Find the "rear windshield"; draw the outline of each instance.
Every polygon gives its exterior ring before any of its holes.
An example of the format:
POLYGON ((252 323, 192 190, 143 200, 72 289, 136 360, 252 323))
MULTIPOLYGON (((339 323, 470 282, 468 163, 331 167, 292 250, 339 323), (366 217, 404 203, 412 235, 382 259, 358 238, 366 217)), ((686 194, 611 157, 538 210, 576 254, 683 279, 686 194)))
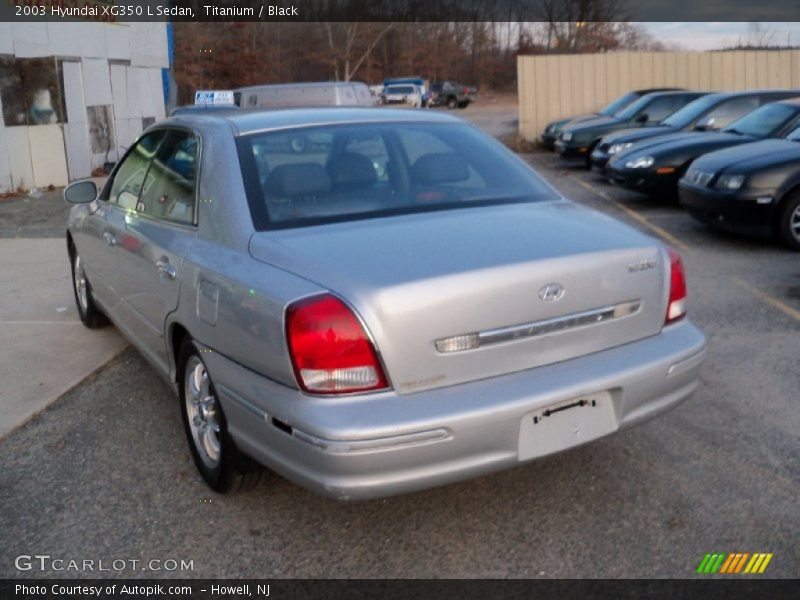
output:
POLYGON ((639 97, 639 95, 633 92, 629 92, 613 101, 598 112, 605 116, 612 116, 621 110, 639 97))
POLYGON ((722 130, 727 132, 736 133, 758 137, 772 136, 785 126, 799 112, 796 106, 778 103, 766 105, 741 118, 722 130))
POLYGON ((254 223, 257 230, 302 226, 357 219, 499 204, 530 202, 556 198, 555 193, 526 165, 496 141, 468 125, 405 123, 371 123, 313 127, 254 134, 238 138, 239 155, 254 223))

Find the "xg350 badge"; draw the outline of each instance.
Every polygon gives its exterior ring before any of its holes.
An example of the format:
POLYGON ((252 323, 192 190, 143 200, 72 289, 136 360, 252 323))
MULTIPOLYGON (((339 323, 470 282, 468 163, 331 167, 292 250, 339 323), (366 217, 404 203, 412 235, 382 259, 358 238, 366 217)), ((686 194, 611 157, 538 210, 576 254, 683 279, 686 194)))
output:
POLYGON ((628 263, 627 268, 630 273, 633 273, 641 271, 655 268, 656 264, 655 259, 643 259, 629 264, 628 263))
POLYGON ((562 285, 558 283, 550 283, 539 289, 538 295, 540 299, 546 302, 553 302, 559 300, 564 294, 564 289, 562 285))

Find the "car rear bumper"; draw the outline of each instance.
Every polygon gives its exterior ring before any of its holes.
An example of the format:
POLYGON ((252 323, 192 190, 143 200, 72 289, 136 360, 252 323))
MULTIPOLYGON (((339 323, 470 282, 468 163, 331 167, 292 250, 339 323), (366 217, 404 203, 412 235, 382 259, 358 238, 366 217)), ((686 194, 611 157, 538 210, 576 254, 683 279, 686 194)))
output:
MULTIPOLYGON (((313 398, 271 381, 211 351, 203 354, 224 409, 232 436, 241 449, 271 469, 312 491, 342 500, 375 498, 436 486, 519 465, 521 431, 533 411, 601 391, 609 393, 613 407, 614 431, 645 421, 687 399, 697 387, 699 370, 706 356, 706 338, 690 321, 682 321, 645 340, 564 362, 489 379, 412 394, 385 393, 345 397, 313 398)), ((560 442, 563 448, 585 444, 580 433, 570 432, 560 442)), ((553 453, 543 452, 526 460, 553 453)))
POLYGON ((772 235, 776 200, 770 194, 747 191, 727 191, 708 188, 701 188, 681 182, 679 182, 679 194, 681 203, 694 218, 707 224, 734 231, 767 236, 772 235), (767 204, 766 198, 771 199, 767 204))

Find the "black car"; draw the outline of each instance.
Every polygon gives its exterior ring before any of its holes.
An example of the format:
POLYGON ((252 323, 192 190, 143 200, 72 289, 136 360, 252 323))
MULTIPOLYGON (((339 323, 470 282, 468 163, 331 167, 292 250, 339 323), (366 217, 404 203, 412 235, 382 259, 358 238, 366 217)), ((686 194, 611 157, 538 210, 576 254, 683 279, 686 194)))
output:
POLYGON ((770 103, 763 106, 719 131, 705 132, 685 132, 665 135, 635 146, 629 150, 616 155, 608 162, 606 173, 610 181, 627 188, 659 196, 677 198, 677 184, 692 162, 703 154, 768 138, 782 137, 795 129, 800 122, 800 98, 770 103))
POLYGON ((681 88, 651 88, 632 91, 619 97, 597 112, 585 115, 564 118, 548 123, 540 137, 540 143, 550 149, 554 148, 555 142, 564 127, 568 124, 574 124, 601 116, 611 117, 644 95, 655 92, 670 91, 676 91, 681 88))
POLYGON ((681 91, 671 91, 669 92, 655 92, 643 96, 612 116, 601 116, 565 126, 555 144, 556 151, 564 158, 589 165, 589 156, 602 137, 616 131, 636 127, 652 127, 690 102, 703 95, 703 92, 681 91))
POLYGON ((775 237, 796 250, 800 250, 800 126, 785 138, 764 140, 706 154, 696 160, 679 183, 680 200, 690 214, 703 223, 727 230, 775 237))
POLYGON ((707 131, 720 129, 767 103, 797 96, 799 92, 792 90, 759 90, 755 91, 712 93, 696 99, 668 117, 655 127, 622 130, 603 137, 591 155, 592 166, 603 171, 608 160, 614 155, 628 150, 635 145, 651 140, 659 136, 684 131, 707 131))

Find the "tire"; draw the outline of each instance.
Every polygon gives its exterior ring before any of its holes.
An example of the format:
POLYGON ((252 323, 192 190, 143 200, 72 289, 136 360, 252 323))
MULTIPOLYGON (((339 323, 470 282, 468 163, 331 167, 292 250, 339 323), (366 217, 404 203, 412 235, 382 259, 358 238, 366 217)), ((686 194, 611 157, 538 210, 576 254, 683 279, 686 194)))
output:
POLYGON ((780 209, 776 226, 776 231, 778 239, 784 244, 795 251, 800 251, 800 192, 796 192, 791 195, 780 209))
POLYGON ((93 298, 92 289, 82 265, 82 262, 78 253, 74 246, 70 244, 70 260, 74 295, 79 317, 84 326, 91 329, 101 328, 109 324, 109 320, 97 306, 93 298))
POLYGON ((261 468, 257 463, 239 451, 228 432, 226 419, 207 369, 193 341, 187 337, 181 346, 178 363, 180 408, 185 432, 194 463, 205 483, 213 490, 219 493, 233 492, 253 488, 259 480, 261 468))
POLYGON ((458 103, 455 97, 449 97, 447 101, 446 105, 448 109, 452 110, 457 108, 458 104, 458 103))
POLYGON ((458 103, 458 108, 461 109, 466 109, 470 103, 469 101, 463 101, 458 103))

